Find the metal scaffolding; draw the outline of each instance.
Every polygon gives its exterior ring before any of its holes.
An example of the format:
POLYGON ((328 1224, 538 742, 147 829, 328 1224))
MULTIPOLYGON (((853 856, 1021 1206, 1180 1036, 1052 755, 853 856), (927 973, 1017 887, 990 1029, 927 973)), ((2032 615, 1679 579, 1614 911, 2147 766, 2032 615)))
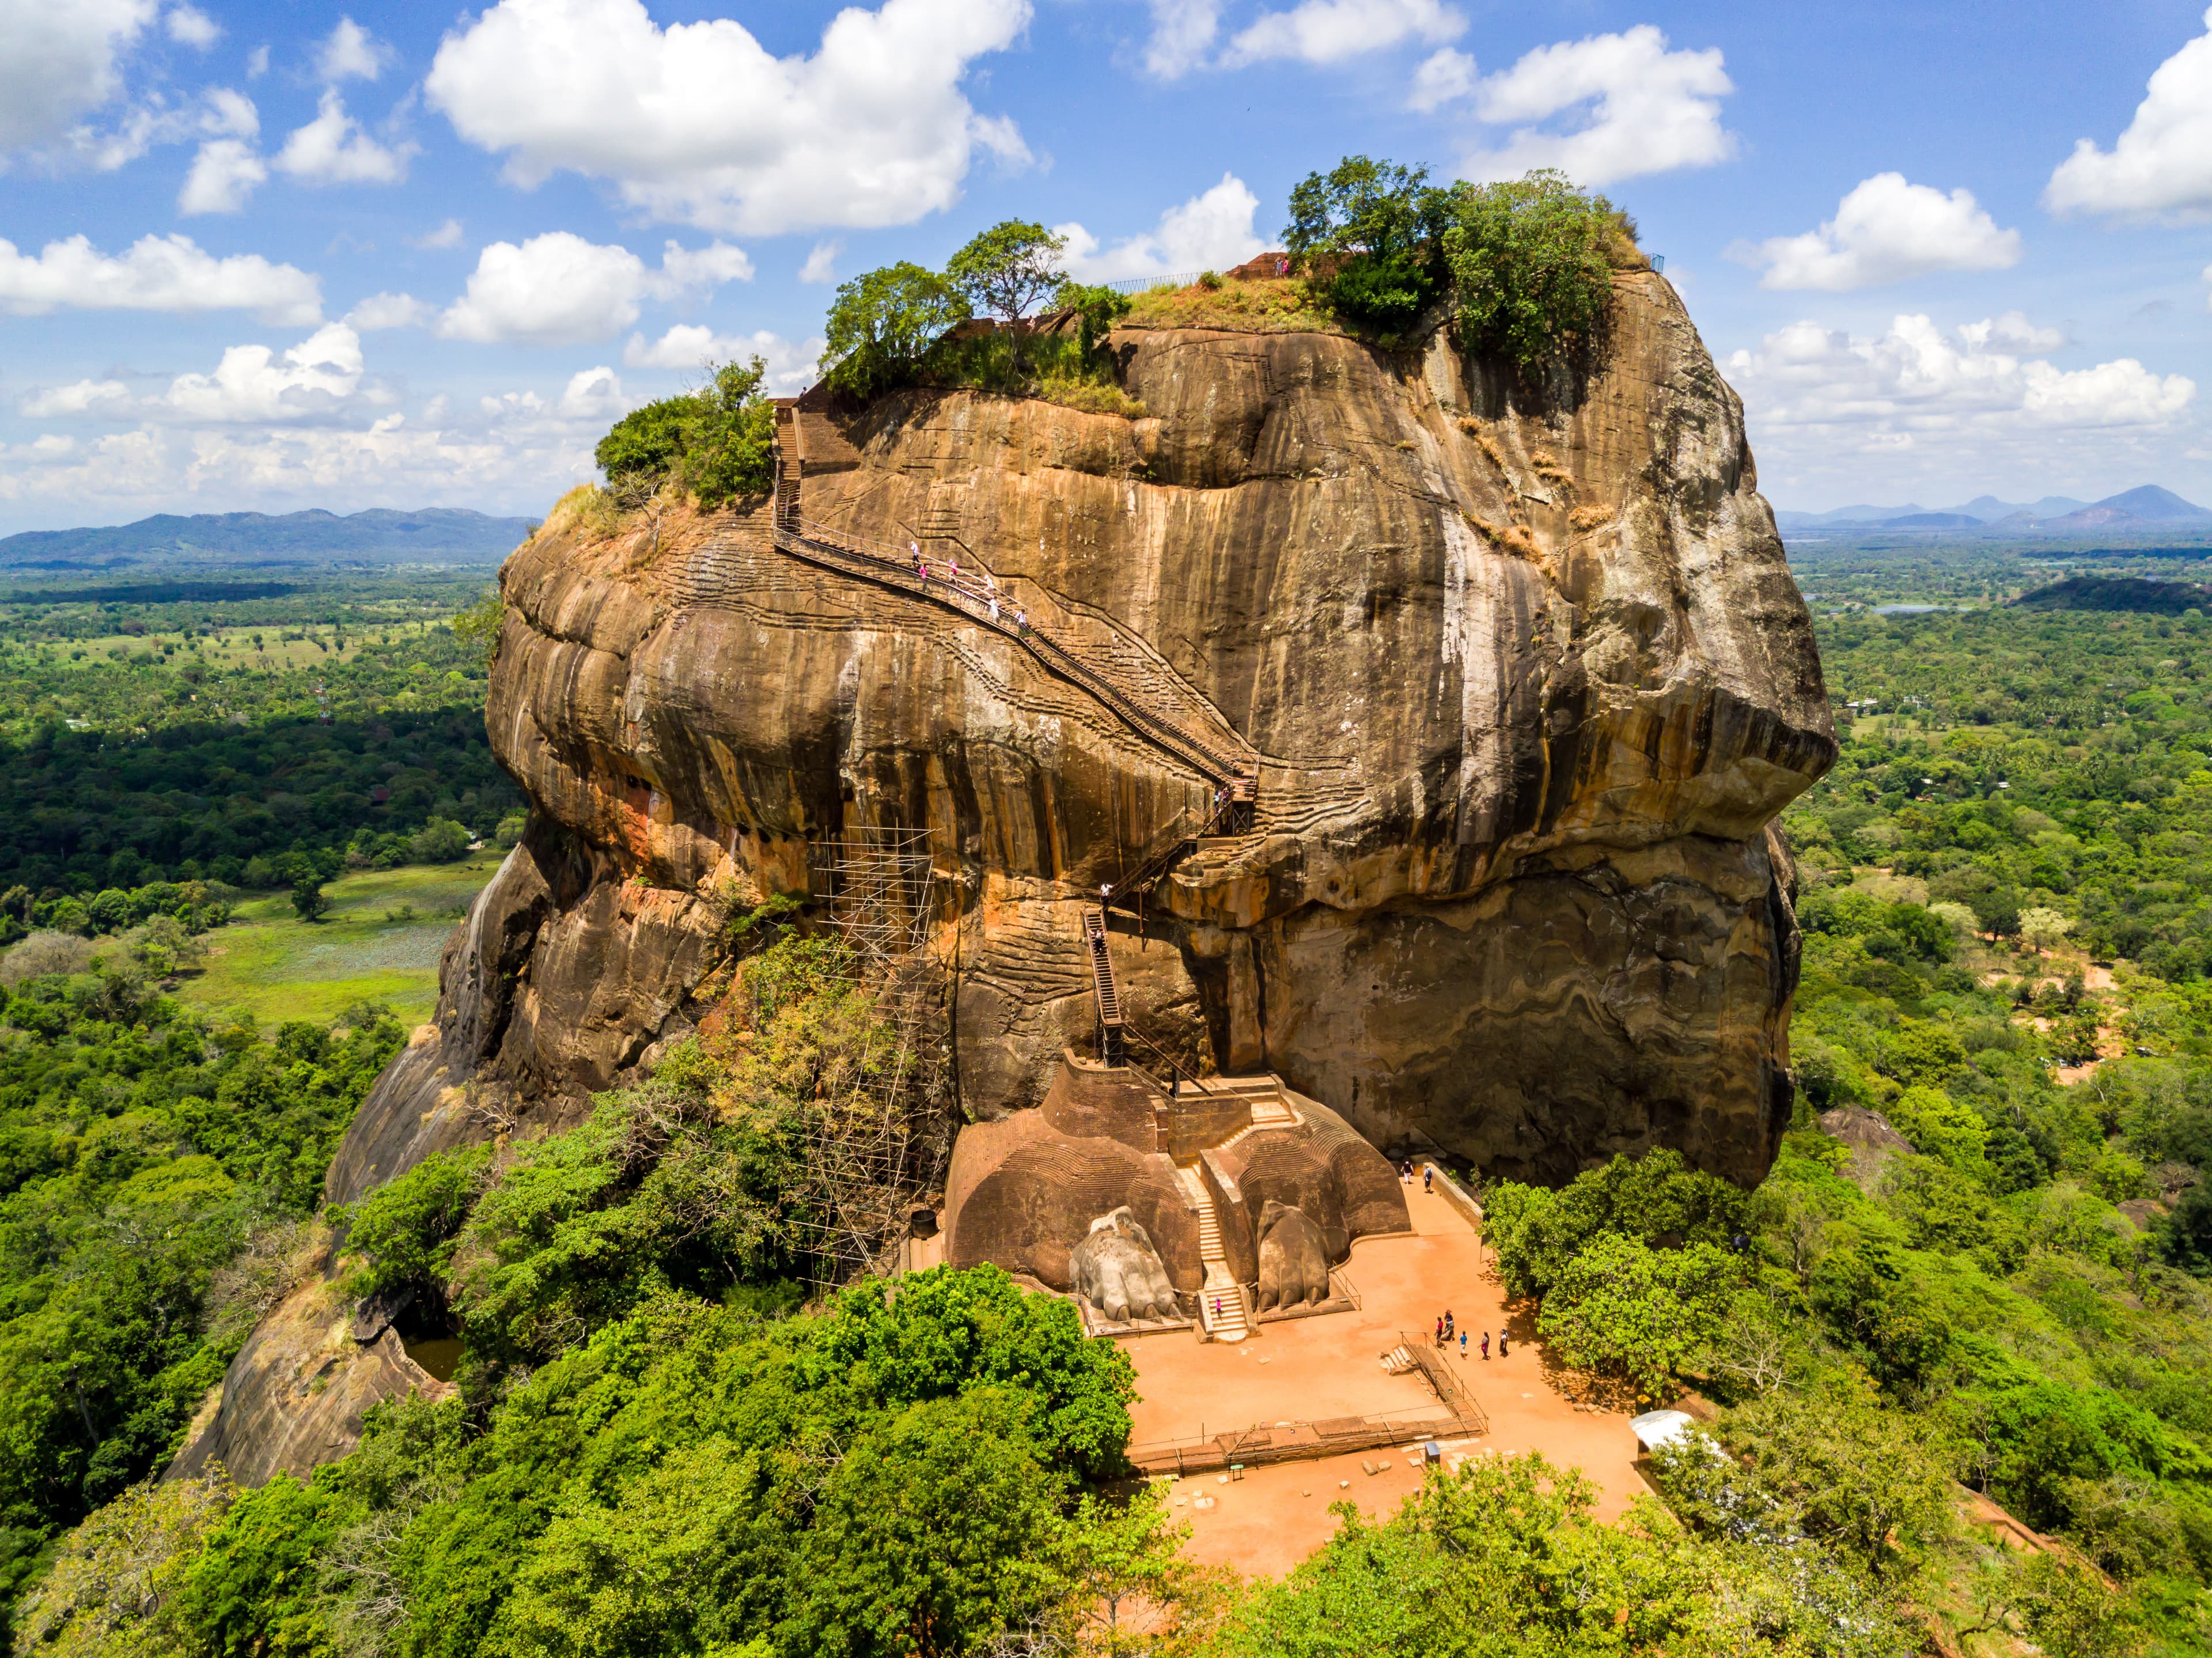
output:
POLYGON ((843 944, 845 970, 853 987, 872 996, 873 1015, 857 1054, 829 1075, 805 1120, 805 1163, 795 1219, 810 1246, 818 1289, 892 1272, 917 1201, 938 1182, 950 1155, 951 1125, 940 1097, 949 1051, 943 969, 930 952, 933 878, 929 831, 903 827, 852 829, 845 839, 809 844, 810 890, 843 944))

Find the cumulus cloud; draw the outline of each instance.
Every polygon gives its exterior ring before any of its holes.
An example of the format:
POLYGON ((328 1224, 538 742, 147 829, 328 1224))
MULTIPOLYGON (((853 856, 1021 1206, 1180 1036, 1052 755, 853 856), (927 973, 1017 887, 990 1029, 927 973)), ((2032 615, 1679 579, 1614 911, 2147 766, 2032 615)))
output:
POLYGON ((274 166, 289 176, 312 185, 356 183, 397 183, 404 180, 410 160, 418 150, 411 143, 386 147, 368 136, 346 112, 340 93, 326 88, 319 99, 318 116, 313 121, 291 132, 274 166))
POLYGON ((842 251, 842 242, 833 240, 815 244, 799 274, 799 280, 803 283, 825 285, 834 284, 837 281, 835 267, 836 261, 842 251))
POLYGON ((360 333, 427 325, 434 313, 432 307, 404 293, 380 292, 358 302, 342 320, 360 333))
POLYGON ((184 216, 242 211, 254 190, 267 179, 268 167, 252 144, 233 137, 204 142, 200 146, 178 198, 178 212, 184 216))
POLYGON ((118 59, 141 36, 156 16, 155 0, 70 0, 69 3, 11 7, 6 52, 0 52, 0 150, 38 144, 62 138, 81 118, 110 102, 121 89, 118 59))
POLYGON ((620 379, 611 367, 605 365, 578 372, 572 376, 554 410, 562 419, 605 421, 621 415, 628 408, 620 379))
POLYGON ((2161 428, 2179 416, 2194 399, 2195 383, 2181 374, 2160 375, 2130 357, 2067 371, 2032 353, 2055 349, 2062 337, 2014 312, 1944 332, 1926 315, 1899 315, 1879 336, 1856 337, 1804 320, 1765 337, 1756 350, 1738 350, 1726 360, 1726 373, 1744 396, 1754 436, 1833 452, 1877 453, 1948 441, 1970 447, 2040 440, 2064 432, 2161 428))
POLYGON ((375 80, 392 56, 388 47, 375 40, 348 15, 342 15, 339 22, 317 51, 316 67, 319 78, 332 86, 349 79, 375 80))
POLYGON ((1447 46, 1433 53, 1418 67, 1407 98, 1408 107, 1419 112, 1431 112, 1445 104, 1469 95, 1476 87, 1476 63, 1472 56, 1447 46))
POLYGON ((228 347, 212 375, 179 375, 153 405, 163 416, 209 424, 266 423, 331 420, 351 412, 362 389, 363 362, 358 334, 343 323, 331 323, 280 355, 264 344, 228 347))
POLYGON ((1235 36, 1222 58, 1225 66, 1235 67, 1267 59, 1294 59, 1320 65, 1395 46, 1411 38, 1435 45, 1457 38, 1468 27, 1464 15, 1439 0, 1306 0, 1289 10, 1265 14, 1235 36))
POLYGON ((465 295, 440 317, 436 331, 441 337, 487 343, 577 343, 606 337, 635 323, 644 299, 672 299, 752 276, 752 264, 741 250, 719 243, 691 252, 668 242, 659 272, 623 246, 595 245, 568 232, 555 232, 518 244, 496 241, 483 250, 465 295))
POLYGON ((449 249, 459 246, 464 239, 463 225, 457 218, 448 217, 431 231, 418 238, 410 238, 410 245, 421 249, 430 250, 449 249))
POLYGON ((163 16, 164 28, 171 40, 201 50, 211 47, 222 33, 220 27, 204 13, 187 3, 176 3, 163 16))
POLYGON ((1144 55, 1146 70, 1163 79, 1176 79, 1204 65, 1219 33, 1221 0, 1149 0, 1153 27, 1144 55))
POLYGON ((764 329, 746 336, 724 337, 703 325, 679 325, 672 327, 657 341, 648 342, 641 335, 631 336, 622 356, 625 367, 697 371, 711 362, 763 361, 765 366, 764 386, 777 394, 794 393, 814 383, 826 340, 819 336, 797 343, 764 329))
POLYGON ((394 410, 364 428, 306 425, 191 428, 149 424, 82 444, 50 434, 0 455, 0 500, 77 522, 95 513, 127 518, 153 512, 227 510, 246 499, 280 512, 293 505, 347 512, 400 501, 493 510, 537 511, 568 484, 592 478, 593 428, 553 421, 460 427, 437 417, 417 425, 394 410))
POLYGON ((563 169, 612 181, 626 204, 652 216, 725 232, 767 234, 817 227, 903 225, 953 203, 979 149, 1018 163, 1028 155, 1012 123, 979 116, 960 88, 975 59, 1010 46, 1030 22, 1031 0, 888 0, 874 11, 851 5, 833 16, 814 55, 777 58, 730 18, 659 27, 639 0, 501 0, 445 39, 425 84, 428 98, 468 143, 506 155, 509 179, 528 188, 563 169))
POLYGON ((31 418, 76 417, 102 415, 128 415, 133 402, 128 384, 116 380, 86 380, 64 386, 35 390, 18 401, 18 413, 31 418))
POLYGON ((1722 126, 1719 100, 1734 90, 1719 49, 1670 50, 1666 34, 1650 24, 1626 30, 1534 49, 1508 69, 1482 80, 1475 88, 1477 115, 1492 125, 1566 120, 1564 131, 1532 125, 1516 127, 1502 147, 1470 152, 1461 162, 1460 175, 1477 181, 1513 179, 1535 168, 1559 168, 1583 185, 1596 186, 1638 176, 1717 163, 1735 154, 1735 137, 1722 126))
POLYGON ((320 320, 319 279, 291 265, 272 264, 258 255, 236 255, 217 259, 181 234, 143 237, 120 258, 101 255, 82 234, 48 243, 35 258, 21 252, 11 243, 0 239, 0 310, 27 315, 44 314, 60 308, 139 310, 178 313, 237 309, 256 310, 266 321, 283 325, 306 325, 320 320))
POLYGON ((2101 214, 2131 219, 2163 217, 2193 222, 2212 217, 2212 9, 2203 14, 2207 33, 2191 40, 2154 72, 2132 119, 2109 152, 2086 137, 2078 141, 2073 153, 2054 170, 2043 196, 2044 204, 2053 212, 2101 214))
POLYGON ((1891 283, 1938 271, 2003 270, 2019 263, 2021 240, 2017 231, 2000 228, 1964 187, 1948 192, 1908 182, 1900 173, 1887 172, 1867 179, 1842 197, 1836 216, 1812 232, 1729 249, 1731 258, 1766 267, 1759 285, 1766 288, 1840 291, 1891 283))
POLYGON ((1071 274, 1085 281, 1097 282, 1227 268, 1253 257, 1267 246, 1253 228, 1259 200, 1241 179, 1226 172, 1218 185, 1163 214, 1155 230, 1127 238, 1102 251, 1099 239, 1078 222, 1054 227, 1068 240, 1065 262, 1071 274))

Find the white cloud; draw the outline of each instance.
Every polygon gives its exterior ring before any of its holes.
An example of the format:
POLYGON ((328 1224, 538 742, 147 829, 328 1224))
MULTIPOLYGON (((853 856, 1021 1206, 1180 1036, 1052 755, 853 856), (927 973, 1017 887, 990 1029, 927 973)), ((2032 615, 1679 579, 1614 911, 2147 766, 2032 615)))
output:
POLYGON ((1219 184, 1163 214, 1155 231, 1130 237, 1102 252, 1098 239, 1079 223, 1071 222, 1054 228, 1068 240, 1066 264, 1072 275, 1093 282, 1223 269, 1239 264, 1264 250, 1266 244, 1253 230, 1258 199, 1239 178, 1225 173, 1219 184))
POLYGON ((36 391, 19 400, 18 413, 31 418, 76 417, 113 413, 128 414, 132 402, 129 386, 116 380, 86 380, 63 386, 36 391))
POLYGON ((2163 428, 2181 416, 2195 397, 2195 382, 2180 374, 2160 375, 2128 357, 2071 371, 2025 353, 2053 350, 2063 338, 2014 313, 1944 332, 1926 315, 1900 315, 1879 336, 1855 337, 1804 320, 1765 337, 1756 351, 1738 350, 1724 362, 1728 378, 1743 394, 1754 438, 1790 455, 1802 450, 1823 455, 1875 454, 1933 445, 1997 456, 2009 446, 2045 449, 2057 434, 2163 428))
POLYGON ((1012 123, 981 118, 960 90, 975 58, 1009 47, 1030 22, 1031 0, 888 0, 874 11, 851 5, 833 16, 813 56, 777 58, 739 23, 724 17, 659 28, 638 0, 502 0, 445 39, 425 83, 428 97, 469 143, 507 155, 509 179, 527 188, 562 169, 612 180, 626 204, 651 215, 728 233, 770 234, 825 226, 872 227, 908 223, 953 203, 979 148, 1016 163, 1028 157, 1012 123))
POLYGON ((1474 57, 1446 46, 1425 59, 1417 69, 1407 98, 1408 107, 1419 112, 1431 112, 1447 103, 1466 96, 1474 91, 1476 64, 1474 57))
POLYGON ((448 217, 433 230, 418 238, 410 239, 411 245, 421 249, 430 250, 448 249, 459 246, 464 239, 463 225, 457 218, 448 217))
POLYGON ((1842 291, 1899 282, 1936 271, 2003 270, 2019 263, 2021 240, 2017 231, 2000 228, 1964 187, 1945 194, 1937 189, 1909 183, 1901 173, 1887 172, 1868 178, 1843 197, 1834 217, 1813 232, 1730 249, 1730 257, 1766 267, 1759 285, 1769 289, 1842 291))
POLYGON ((280 356, 266 345, 228 347, 212 375, 180 375, 155 404, 163 416, 199 423, 219 424, 328 421, 354 410, 362 386, 364 364, 357 333, 343 323, 330 323, 280 356))
POLYGON ((577 343, 605 337, 635 322, 642 299, 670 299, 751 276, 752 264, 742 250, 718 242, 695 252, 668 242, 660 271, 652 271, 639 257, 622 246, 595 245, 568 232, 554 232, 516 244, 496 241, 483 250, 465 295, 441 317, 436 330, 441 337, 489 343, 577 343))
POLYGON ((255 48, 248 56, 246 73, 249 79, 258 79, 267 72, 270 56, 270 47, 264 44, 255 48))
POLYGON ((604 421, 623 414, 627 408, 621 381, 612 367, 601 366, 575 373, 569 381, 556 407, 556 413, 563 419, 604 421))
POLYGON ((1150 0, 1153 29, 1146 47, 1145 62, 1147 71, 1163 79, 1175 79, 1203 66, 1218 33, 1221 8, 1220 0, 1150 0))
POLYGON ((392 58, 390 48, 375 40, 348 15, 343 15, 331 33, 317 51, 316 69, 321 81, 334 85, 352 78, 374 81, 392 58))
POLYGON ((358 333, 423 325, 428 323, 434 313, 432 307, 408 295, 380 292, 362 300, 342 319, 358 333))
POLYGON ((1434 45, 1455 39, 1468 27, 1465 16, 1439 0, 1305 0, 1290 10, 1265 14, 1233 38, 1222 59, 1225 66, 1235 67, 1269 59, 1294 59, 1322 65, 1396 45, 1412 37, 1434 45))
POLYGON ((201 50, 210 48, 220 37, 222 30, 205 14, 190 4, 179 3, 173 5, 163 18, 165 30, 172 40, 201 50))
POLYGON ((250 144, 234 137, 203 142, 179 196, 178 210, 180 216, 236 213, 243 210, 254 189, 265 181, 268 173, 267 165, 250 144))
POLYGON ((2100 214, 2133 219, 2160 217, 2197 222, 2212 216, 2212 9, 2203 14, 2207 33, 2189 41, 2154 71, 2131 121, 2109 152, 2086 137, 2078 141, 2072 155, 2053 171, 2042 200, 2052 212, 2100 214))
POLYGON ((759 356, 765 364, 764 385, 777 395, 794 393, 814 383, 826 339, 817 337, 796 343, 769 331, 759 331, 749 336, 725 337, 702 325, 679 325, 671 327, 659 340, 648 343, 641 335, 633 335, 623 350, 624 367, 696 370, 710 362, 747 361, 759 356))
POLYGON ((113 100, 120 88, 118 59, 137 41, 156 15, 155 0, 67 0, 66 3, 21 3, 9 8, 6 50, 0 52, 0 151, 63 138, 76 120, 113 100))
POLYGON ((341 94, 331 88, 321 94, 316 120, 292 131, 274 162, 278 170, 309 184, 396 183, 404 180, 410 159, 418 151, 411 143, 386 147, 368 136, 345 112, 341 94))
POLYGON ((306 325, 320 319, 319 279, 289 264, 274 264, 258 255, 236 255, 217 259, 180 234, 143 237, 119 258, 101 255, 82 234, 47 244, 35 259, 19 252, 13 244, 0 239, 0 310, 35 316, 61 308, 141 310, 179 313, 232 309, 253 309, 274 325, 306 325))
POLYGON ((79 446, 64 438, 42 438, 0 457, 0 500, 33 507, 58 521, 133 517, 153 512, 229 510, 249 500, 274 511, 311 506, 343 513, 391 504, 464 506, 484 510, 539 512, 570 484, 595 477, 590 446, 598 432, 562 422, 514 422, 495 429, 456 429, 441 415, 419 426, 394 411, 364 428, 302 426, 191 429, 150 425, 79 446))
POLYGON ((842 251, 842 241, 832 240, 817 243, 811 249, 799 274, 799 281, 803 283, 825 285, 835 284, 837 280, 834 264, 842 251))
POLYGON ((1626 31, 1531 50, 1508 70, 1485 78, 1476 88, 1477 113, 1486 124, 1540 123, 1565 115, 1577 124, 1562 132, 1530 125, 1516 129, 1502 149, 1472 151, 1461 163, 1461 175, 1476 180, 1514 179, 1534 168, 1556 167, 1588 187, 1678 168, 1712 165, 1734 155, 1735 138, 1721 125, 1719 100, 1733 90, 1719 49, 1673 51, 1657 27, 1641 25, 1626 31))

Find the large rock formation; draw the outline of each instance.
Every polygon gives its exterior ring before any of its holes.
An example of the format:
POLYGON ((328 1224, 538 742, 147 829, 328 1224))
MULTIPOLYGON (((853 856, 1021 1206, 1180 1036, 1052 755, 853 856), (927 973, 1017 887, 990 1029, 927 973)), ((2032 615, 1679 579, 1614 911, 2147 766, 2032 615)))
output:
MULTIPOLYGON (((1503 1175, 1559 1180, 1611 1153, 1662 1144, 1741 1181, 1764 1171, 1781 1127, 1796 941, 1774 814, 1829 763, 1834 744, 1812 636, 1745 446, 1740 410, 1663 277, 1618 276, 1609 353, 1589 375, 1528 389, 1437 337, 1401 356, 1334 334, 1119 330, 1112 338, 1141 421, 972 392, 905 392, 848 415, 801 410, 805 518, 892 547, 945 527, 1046 634, 1114 668, 1160 714, 1258 770, 1257 832, 1202 845, 1156 893, 1146 926, 1113 941, 1139 1029, 1237 1072, 1273 1070, 1385 1145, 1431 1145, 1503 1175)), ((374 1100, 333 1189, 343 1193, 466 1126, 465 1080, 515 1090, 519 1113, 571 1110, 664 1029, 707 960, 702 885, 740 872, 766 890, 804 886, 804 841, 866 823, 929 827, 960 959, 957 1042, 963 1104, 985 1118, 1034 1103, 1091 1013, 1069 897, 1114 878, 1210 803, 1212 784, 1013 641, 943 604, 807 565, 773 549, 765 512, 699 519, 672 512, 601 539, 562 513, 511 559, 489 720, 494 747, 538 804, 540 826, 458 942, 439 1031, 374 1100)))
MULTIPOLYGON (((1594 368, 1528 385, 1436 336, 1398 355, 1333 333, 1119 328, 1110 340, 1141 420, 969 391, 908 391, 842 412, 809 398, 786 429, 806 460, 799 512, 846 536, 990 571, 1008 608, 1190 738, 1257 774, 1252 833, 1202 841, 1109 940, 1132 1030, 1189 1070, 1275 1074, 1383 1149, 1438 1148, 1499 1175, 1559 1181, 1615 1152, 1674 1145, 1697 1165, 1748 1183, 1768 1166, 1788 1111, 1786 1025, 1797 964, 1789 859, 1771 820, 1831 762, 1835 744, 1811 632, 1746 447, 1741 410, 1664 278, 1644 270, 1616 276, 1608 349, 1594 368)), ((1217 782, 1007 632, 898 583, 836 574, 775 549, 766 505, 748 513, 634 514, 607 536, 564 507, 510 559, 487 722, 495 750, 532 798, 534 826, 448 948, 439 1013, 371 1096, 331 1174, 331 1196, 349 1199, 445 1144, 559 1126, 692 1022, 716 952, 717 890, 804 890, 807 843, 871 824, 927 826, 939 875, 936 938, 954 969, 958 1103, 1017 1152, 1068 1046, 1087 1043, 1095 1023, 1076 903, 1209 816, 1217 782)), ((1300 1193, 1311 1158, 1292 1171, 1232 1170, 1248 1206, 1301 1212, 1274 1251, 1279 1294, 1310 1294, 1314 1252, 1340 1257, 1347 1194, 1300 1193)), ((1072 1249, 1097 1216, 1130 1205, 1179 1291, 1194 1291, 1182 1209, 1132 1165, 1050 1248, 1072 1249)))

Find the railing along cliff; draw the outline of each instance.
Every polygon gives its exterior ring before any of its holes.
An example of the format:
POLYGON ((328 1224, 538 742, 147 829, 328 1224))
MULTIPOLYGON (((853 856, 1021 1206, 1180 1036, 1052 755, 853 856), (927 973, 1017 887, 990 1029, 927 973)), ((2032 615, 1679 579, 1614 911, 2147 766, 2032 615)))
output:
POLYGON ((784 553, 839 574, 866 579, 950 609, 1014 641, 1054 675, 1079 687, 1119 717, 1133 732, 1223 788, 1249 799, 1253 782, 1244 768, 1173 722, 1153 713, 1106 671, 1093 666, 1025 619, 1017 606, 969 574, 953 575, 949 567, 934 567, 897 547, 804 519, 799 514, 795 480, 787 482, 787 460, 778 452, 773 544, 784 553))

